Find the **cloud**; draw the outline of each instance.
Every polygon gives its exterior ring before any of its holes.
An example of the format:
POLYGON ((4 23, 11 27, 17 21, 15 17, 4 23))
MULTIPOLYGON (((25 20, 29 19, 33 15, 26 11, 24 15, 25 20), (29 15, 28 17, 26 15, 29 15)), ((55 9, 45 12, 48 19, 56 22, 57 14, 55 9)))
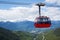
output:
POLYGON ((13 21, 14 20, 15 21, 19 21, 28 20, 33 21, 36 15, 37 15, 36 11, 38 10, 37 7, 33 6, 31 7, 13 7, 9 9, 4 10, 0 9, 0 20, 13 21))
MULTIPOLYGON (((43 7, 42 13, 44 14, 41 14, 47 16, 51 18, 51 20, 60 20, 59 16, 60 18, 60 8, 58 7, 49 7, 45 6, 47 7, 43 7)), ((52 3, 50 4, 52 5, 56 5, 54 6, 60 5, 60 0, 45 0, 44 2, 48 4, 52 3)))
MULTIPOLYGON (((38 15, 38 7, 37 6, 34 6, 30 7, 13 7, 9 9, 3 9, 5 10, 1 9, 0 10, 0 21, 9 21, 13 22, 18 21, 24 21, 25 20, 34 21, 34 20, 38 15)), ((60 20, 59 16, 60 18, 60 9, 57 7, 42 7, 42 8, 41 12, 43 16, 47 16, 50 17, 51 20, 60 20)))
POLYGON ((45 2, 50 3, 54 3, 58 0, 45 0, 45 2))
POLYGON ((60 9, 56 7, 44 7, 43 9, 45 10, 42 10, 42 14, 43 12, 42 16, 43 15, 50 17, 51 20, 60 20, 59 16, 60 18, 60 9))
POLYGON ((50 3, 54 4, 55 2, 55 4, 60 5, 60 0, 45 0, 46 3, 50 3))

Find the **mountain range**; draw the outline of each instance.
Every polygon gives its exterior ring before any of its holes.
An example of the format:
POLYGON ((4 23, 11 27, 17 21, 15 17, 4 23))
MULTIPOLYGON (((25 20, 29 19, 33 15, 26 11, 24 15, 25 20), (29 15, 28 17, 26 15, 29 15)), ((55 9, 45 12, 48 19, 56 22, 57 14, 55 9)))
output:
POLYGON ((57 28, 59 28, 60 26, 60 21, 51 21, 51 27, 49 28, 35 28, 34 24, 35 23, 31 21, 27 21, 15 22, 8 22, 10 21, 5 22, 1 21, 0 23, 0 27, 2 27, 10 30, 19 31, 23 31, 32 32, 30 33, 35 32, 41 31, 54 29, 57 28))

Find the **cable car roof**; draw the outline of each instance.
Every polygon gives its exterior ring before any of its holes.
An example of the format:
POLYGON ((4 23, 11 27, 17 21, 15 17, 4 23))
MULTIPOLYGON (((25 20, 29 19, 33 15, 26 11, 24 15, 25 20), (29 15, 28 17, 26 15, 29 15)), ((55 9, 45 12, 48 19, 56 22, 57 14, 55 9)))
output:
POLYGON ((35 19, 44 18, 50 18, 46 16, 40 16, 35 19))

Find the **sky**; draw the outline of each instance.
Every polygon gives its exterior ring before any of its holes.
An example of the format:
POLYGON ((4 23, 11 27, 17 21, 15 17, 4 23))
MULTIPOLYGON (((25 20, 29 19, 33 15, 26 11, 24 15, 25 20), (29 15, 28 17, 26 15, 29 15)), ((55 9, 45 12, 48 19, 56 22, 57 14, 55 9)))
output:
MULTIPOLYGON (((34 4, 42 2, 48 4, 48 5, 51 4, 56 5, 60 5, 60 0, 0 0, 1 1, 15 2, 20 3, 32 3, 28 5, 21 5, 7 4, 0 4, 0 21, 5 21, 3 22, 9 21, 13 22, 18 21, 23 21, 27 20, 30 21, 34 21, 37 16, 38 18, 38 7, 34 4)), ((45 6, 41 7, 41 14, 42 16, 46 16, 50 17, 51 20, 60 20, 60 7, 52 7, 45 6)))

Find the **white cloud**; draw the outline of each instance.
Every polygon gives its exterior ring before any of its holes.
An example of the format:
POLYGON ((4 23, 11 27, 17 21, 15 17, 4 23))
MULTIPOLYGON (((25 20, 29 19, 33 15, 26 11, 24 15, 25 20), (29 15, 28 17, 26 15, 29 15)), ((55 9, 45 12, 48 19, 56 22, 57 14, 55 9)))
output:
POLYGON ((5 20, 14 21, 12 20, 16 21, 17 19, 17 21, 30 20, 30 21, 34 20, 34 19, 37 14, 38 13, 34 13, 38 10, 37 7, 33 6, 32 7, 28 8, 30 7, 14 7, 7 10, 1 10, 0 8, 0 20, 5 20))
POLYGON ((58 5, 60 5, 60 0, 45 0, 45 2, 50 3, 54 3, 58 5))
MULTIPOLYGON (((60 8, 56 7, 45 7, 45 12, 42 13, 46 13, 42 15, 47 15, 48 16, 53 20, 60 20, 59 16, 60 18, 60 8)), ((60 0, 45 0, 45 3, 51 3, 51 5, 54 4, 55 6, 60 5, 60 0)))
POLYGON ((60 20, 59 16, 60 18, 60 12, 59 8, 55 7, 44 7, 45 10, 42 11, 43 14, 41 14, 47 16, 51 18, 51 20, 60 20))
MULTIPOLYGON (((9 21, 13 22, 18 21, 22 21, 27 20, 34 21, 34 20, 38 15, 38 7, 34 6, 30 7, 13 7, 9 9, 4 10, 0 9, 0 21, 9 21)), ((51 7, 42 7, 42 15, 43 15, 47 16, 51 18, 51 20, 60 20, 59 16, 60 18, 60 12, 59 8, 51 7)))
POLYGON ((58 0, 45 0, 45 2, 50 3, 54 3, 58 0))

